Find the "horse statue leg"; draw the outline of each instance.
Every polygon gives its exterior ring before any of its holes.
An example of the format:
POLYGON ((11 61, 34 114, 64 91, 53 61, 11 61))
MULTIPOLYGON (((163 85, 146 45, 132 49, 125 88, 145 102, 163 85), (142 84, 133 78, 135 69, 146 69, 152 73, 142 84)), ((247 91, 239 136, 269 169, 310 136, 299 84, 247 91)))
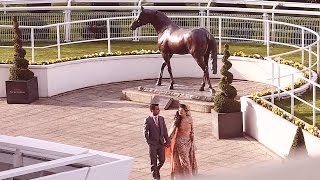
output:
POLYGON ((168 72, 170 76, 171 82, 169 89, 171 90, 175 89, 173 87, 174 82, 172 72, 170 61, 170 60, 173 55, 174 54, 168 53, 162 53, 162 56, 165 62, 168 67, 168 72))
POLYGON ((206 70, 204 72, 204 77, 208 84, 211 94, 214 95, 215 93, 215 91, 212 86, 210 81, 209 72, 208 62, 209 60, 210 51, 206 53, 204 57, 204 63, 206 66, 206 70))
POLYGON ((213 96, 215 93, 215 91, 212 86, 210 80, 208 71, 208 67, 207 66, 207 70, 205 74, 208 85, 211 93, 213 96))
POLYGON ((159 76, 156 84, 157 86, 161 86, 162 82, 163 71, 166 66, 167 65, 165 61, 162 63, 162 64, 159 76))
POLYGON ((198 90, 200 91, 204 91, 205 82, 207 82, 211 93, 213 95, 215 94, 215 90, 212 87, 209 76, 208 63, 209 55, 207 54, 205 54, 205 57, 201 55, 192 54, 192 55, 200 67, 203 71, 203 77, 200 89, 198 90))

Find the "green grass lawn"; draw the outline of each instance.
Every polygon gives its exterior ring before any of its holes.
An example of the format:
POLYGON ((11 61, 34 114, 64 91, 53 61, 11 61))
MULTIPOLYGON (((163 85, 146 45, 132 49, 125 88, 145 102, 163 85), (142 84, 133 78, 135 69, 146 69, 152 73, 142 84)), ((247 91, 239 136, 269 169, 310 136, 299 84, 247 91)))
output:
MULTIPOLYGON (((294 105, 295 112, 295 116, 303 120, 312 125, 313 116, 313 112, 311 107, 305 104, 298 100, 295 100, 295 107, 294 105)), ((288 112, 291 112, 291 102, 290 98, 288 99, 279 101, 275 101, 275 104, 288 112)), ((313 101, 311 100, 313 99, 312 94, 312 90, 304 94, 299 98, 301 98, 306 101, 312 104, 313 101)), ((320 92, 319 88, 317 88, 316 95, 317 99, 316 100, 316 106, 319 107, 320 107, 320 92)), ((316 126, 320 128, 320 112, 318 111, 316 111, 316 126)))
MULTIPOLYGON (((80 56, 93 53, 102 51, 107 52, 107 41, 103 42, 95 42, 78 44, 62 46, 61 53, 62 53, 61 58, 67 57, 80 56)), ((133 42, 113 41, 111 44, 112 50, 113 52, 118 51, 124 52, 129 51, 145 49, 148 50, 156 50, 158 49, 155 41, 149 42, 133 42)), ((266 55, 266 48, 264 45, 254 44, 242 44, 230 43, 230 51, 231 53, 239 51, 243 51, 246 55, 255 54, 266 55)), ((311 124, 312 124, 312 109, 306 105, 297 101, 296 100, 295 111, 295 115, 300 118, 311 124)), ((57 58, 57 48, 55 47, 53 48, 43 49, 39 49, 35 51, 35 58, 37 62, 40 62, 49 60, 53 60, 57 58)), ((0 48, 0 60, 8 60, 12 59, 14 53, 13 49, 8 49, 0 48)), ((277 54, 289 51, 295 49, 283 46, 276 46, 270 49, 272 54, 277 54)), ((280 107, 290 112, 290 99, 275 103, 280 107)), ((296 53, 289 56, 284 56, 284 58, 298 62, 301 62, 301 53, 296 53)), ((303 95, 302 98, 312 103, 312 90, 303 95)), ((31 49, 26 49, 27 51, 26 59, 31 60, 31 49)), ((320 127, 320 113, 317 113, 317 126, 320 127)), ((35 46, 40 46, 47 45, 48 43, 37 42, 35 46)), ((320 98, 317 98, 317 105, 320 106, 320 98)), ((308 58, 306 54, 305 56, 306 61, 305 65, 307 65, 308 58)), ((317 92, 317 97, 320 97, 320 89, 317 92)), ((11 45, 10 43, 6 43, 5 45, 11 45)), ((30 43, 25 45, 30 46, 30 43)), ((4 45, 2 42, 1 45, 4 45)))

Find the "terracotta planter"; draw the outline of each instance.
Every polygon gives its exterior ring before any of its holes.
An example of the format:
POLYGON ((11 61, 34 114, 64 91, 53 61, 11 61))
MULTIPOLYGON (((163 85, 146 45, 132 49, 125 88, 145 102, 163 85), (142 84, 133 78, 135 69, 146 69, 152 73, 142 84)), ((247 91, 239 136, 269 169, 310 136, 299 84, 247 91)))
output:
POLYGON ((27 81, 21 80, 10 81, 6 81, 6 87, 7 103, 10 104, 28 104, 33 102, 39 99, 38 84, 38 82, 37 77, 34 77, 34 78, 27 81))
POLYGON ((242 112, 228 113, 218 113, 213 110, 212 109, 213 121, 213 135, 218 139, 224 139, 231 138, 242 137, 243 135, 243 129, 242 112))

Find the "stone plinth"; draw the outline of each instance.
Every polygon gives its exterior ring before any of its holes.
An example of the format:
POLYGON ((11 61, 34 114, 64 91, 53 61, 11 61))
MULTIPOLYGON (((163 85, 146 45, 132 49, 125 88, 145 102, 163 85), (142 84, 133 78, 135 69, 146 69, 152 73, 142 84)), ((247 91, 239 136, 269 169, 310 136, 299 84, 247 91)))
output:
MULTIPOLYGON (((138 102, 145 103, 151 103, 153 98, 156 96, 161 97, 167 98, 169 97, 173 98, 173 102, 171 104, 170 108, 177 108, 181 103, 186 104, 190 107, 190 110, 202 112, 210 113, 213 106, 213 99, 211 94, 208 88, 205 88, 205 91, 199 91, 199 85, 194 85, 190 84, 190 85, 174 84, 174 90, 168 90, 169 84, 164 82, 162 86, 158 86, 151 84, 125 89, 122 92, 122 99, 138 102)), ((159 108, 164 108, 163 106, 159 108)))

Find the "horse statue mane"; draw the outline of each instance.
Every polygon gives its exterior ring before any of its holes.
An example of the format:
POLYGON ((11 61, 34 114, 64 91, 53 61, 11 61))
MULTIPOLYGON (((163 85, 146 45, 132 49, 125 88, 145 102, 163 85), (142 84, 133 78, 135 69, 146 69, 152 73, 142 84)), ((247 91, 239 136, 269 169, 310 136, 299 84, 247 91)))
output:
POLYGON ((150 23, 155 29, 157 33, 158 37, 158 47, 161 53, 164 60, 160 70, 160 74, 157 83, 158 86, 161 86, 162 77, 164 68, 167 66, 171 81, 169 89, 173 89, 174 82, 170 61, 171 57, 175 54, 191 54, 204 73, 202 82, 201 86, 199 90, 204 91, 205 82, 207 82, 210 90, 213 95, 215 91, 210 83, 208 65, 209 55, 211 55, 212 63, 211 69, 213 74, 217 74, 217 48, 215 39, 211 33, 204 28, 199 28, 185 29, 181 28, 167 17, 164 13, 156 10, 151 10, 145 9, 141 6, 141 10, 137 18, 133 21, 131 25, 131 29, 134 30, 140 27, 150 23))

